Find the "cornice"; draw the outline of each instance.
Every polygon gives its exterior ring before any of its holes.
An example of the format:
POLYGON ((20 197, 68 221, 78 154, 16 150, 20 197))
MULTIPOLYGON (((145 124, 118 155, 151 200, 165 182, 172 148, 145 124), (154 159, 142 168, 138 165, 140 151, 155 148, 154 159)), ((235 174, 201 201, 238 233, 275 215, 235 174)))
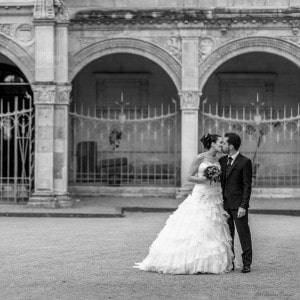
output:
POLYGON ((11 16, 32 16, 33 10, 33 6, 32 4, 20 5, 4 5, 0 3, 0 16, 6 16, 4 17, 11 16))
POLYGON ((77 12, 74 17, 70 20, 70 29, 74 30, 91 29, 89 30, 106 29, 124 30, 125 25, 127 29, 132 30, 140 28, 153 28, 157 29, 167 27, 173 27, 190 30, 199 28, 220 30, 224 36, 229 29, 238 29, 247 27, 256 28, 262 27, 271 28, 277 27, 291 29, 294 35, 298 34, 300 26, 300 8, 278 9, 218 9, 207 10, 207 9, 161 10, 112 10, 108 11, 100 10, 90 10, 77 12))
POLYGON ((218 8, 214 9, 193 9, 171 10, 163 9, 165 10, 110 10, 106 11, 102 10, 89 10, 77 12, 73 18, 71 19, 72 23, 82 23, 87 24, 91 23, 111 25, 118 24, 164 24, 181 23, 185 24, 194 23, 214 24, 217 22, 225 21, 234 23, 241 22, 243 23, 248 22, 252 23, 253 21, 260 23, 272 22, 275 20, 279 21, 284 19, 287 21, 296 19, 300 20, 300 8, 278 9, 223 9, 218 8))

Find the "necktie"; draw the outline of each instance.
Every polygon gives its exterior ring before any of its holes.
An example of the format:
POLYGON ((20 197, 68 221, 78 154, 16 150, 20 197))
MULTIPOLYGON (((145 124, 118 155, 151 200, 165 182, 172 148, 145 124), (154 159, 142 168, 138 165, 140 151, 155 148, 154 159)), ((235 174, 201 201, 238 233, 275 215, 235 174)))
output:
POLYGON ((227 160, 226 170, 225 183, 225 196, 227 199, 228 195, 227 182, 227 176, 229 172, 233 159, 232 157, 228 157, 227 160))
POLYGON ((227 160, 227 167, 230 167, 233 160, 233 158, 232 157, 228 157, 227 160))

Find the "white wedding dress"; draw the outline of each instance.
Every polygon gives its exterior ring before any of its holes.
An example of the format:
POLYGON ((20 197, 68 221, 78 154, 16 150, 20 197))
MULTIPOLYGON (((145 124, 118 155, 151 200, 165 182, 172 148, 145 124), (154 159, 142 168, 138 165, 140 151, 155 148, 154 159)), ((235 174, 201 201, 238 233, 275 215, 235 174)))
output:
MULTIPOLYGON (((150 247, 148 256, 140 263, 138 263, 133 267, 146 271, 175 274, 188 274, 207 273, 220 274, 228 272, 232 269, 233 255, 231 248, 231 238, 227 221, 228 215, 223 208, 220 183, 211 183, 207 181, 204 183, 196 184, 191 194, 181 203, 176 211, 168 218, 164 227, 158 235, 150 247)), ((212 163, 205 161, 200 164, 198 171, 198 176, 202 176, 205 169, 210 165, 216 165, 220 166, 218 162, 212 163)))

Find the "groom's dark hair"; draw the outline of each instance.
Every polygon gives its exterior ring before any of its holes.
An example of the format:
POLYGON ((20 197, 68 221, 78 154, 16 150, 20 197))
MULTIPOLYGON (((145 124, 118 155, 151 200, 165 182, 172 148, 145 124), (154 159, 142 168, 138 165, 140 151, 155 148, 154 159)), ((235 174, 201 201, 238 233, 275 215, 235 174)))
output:
POLYGON ((234 149, 237 150, 240 148, 241 143, 241 139, 239 135, 235 133, 226 133, 225 135, 228 139, 227 141, 229 145, 233 145, 234 149))

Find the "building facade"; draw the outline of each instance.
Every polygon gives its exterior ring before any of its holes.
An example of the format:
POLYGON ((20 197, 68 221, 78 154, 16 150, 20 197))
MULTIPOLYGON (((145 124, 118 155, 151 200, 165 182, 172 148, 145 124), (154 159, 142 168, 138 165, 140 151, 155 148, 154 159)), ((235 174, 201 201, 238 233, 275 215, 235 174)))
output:
POLYGON ((68 206, 70 193, 89 194, 130 194, 135 193, 168 195, 183 194, 190 188, 186 180, 190 162, 202 149, 198 139, 207 132, 223 134, 228 131, 240 133, 243 142, 242 151, 253 161, 253 181, 256 192, 296 195, 300 188, 300 67, 300 0, 173 0, 157 1, 135 0, 122 1, 76 0, 12 0, 0 0, 0 123, 1 127, 0 162, 1 171, 0 202, 15 202, 28 201, 29 205, 68 206))

